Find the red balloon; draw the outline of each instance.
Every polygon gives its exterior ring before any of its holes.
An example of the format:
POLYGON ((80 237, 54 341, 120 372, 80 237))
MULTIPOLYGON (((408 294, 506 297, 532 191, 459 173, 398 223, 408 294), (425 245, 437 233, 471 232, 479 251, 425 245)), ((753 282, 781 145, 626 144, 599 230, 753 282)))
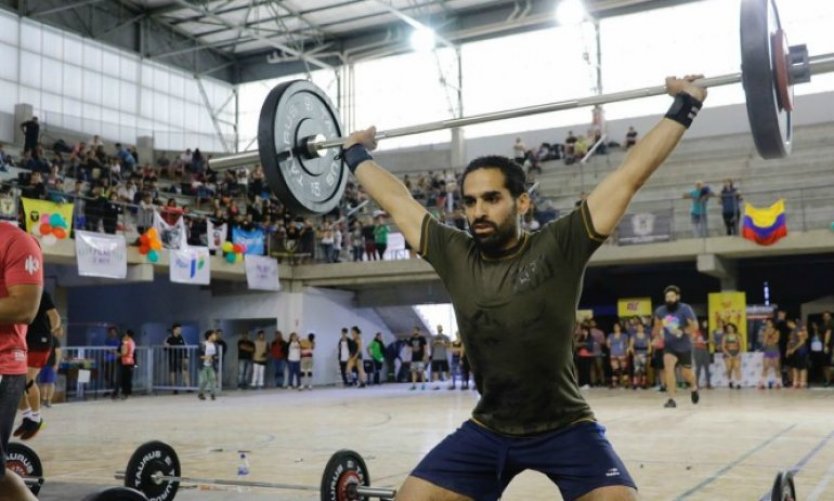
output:
POLYGON ((141 247, 140 245, 139 251, 141 255, 147 255, 150 250, 149 246, 143 245, 141 247))
POLYGON ((243 252, 243 248, 241 244, 237 243, 233 245, 234 254, 235 253, 241 253, 243 252))
POLYGON ((66 232, 63 228, 59 227, 54 227, 52 233, 57 239, 61 240, 66 238, 67 237, 67 233, 66 232))
POLYGON ((148 236, 143 234, 139 238, 140 243, 143 245, 149 245, 150 241, 150 240, 148 236))
POLYGON ((52 227, 50 224, 46 223, 42 223, 39 227, 40 233, 42 236, 46 236, 52 232, 52 227))

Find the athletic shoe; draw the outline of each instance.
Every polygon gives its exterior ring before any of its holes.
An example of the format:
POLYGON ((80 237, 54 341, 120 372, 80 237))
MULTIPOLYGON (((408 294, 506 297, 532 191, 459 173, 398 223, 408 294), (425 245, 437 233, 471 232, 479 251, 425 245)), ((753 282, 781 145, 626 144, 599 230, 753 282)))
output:
POLYGON ((52 406, 53 405, 49 402, 44 402, 43 405, 47 408, 51 408, 52 406))
POLYGON ((696 391, 692 391, 690 395, 691 396, 691 400, 693 404, 698 404, 699 400, 700 399, 698 390, 694 390, 696 391))
POLYGON ((675 408, 677 407, 676 402, 672 399, 670 398, 664 405, 665 408, 675 408))
POLYGON ((589 390, 591 387, 587 384, 584 385, 579 388, 582 390, 589 390))
POLYGON ((448 390, 455 390, 456 388, 456 386, 454 385, 450 386, 449 385, 448 390))
POLYGON ((198 396, 199 399, 201 400, 205 400, 205 395, 203 393, 199 393, 198 396))
POLYGON ((411 391, 416 390, 416 385, 413 384, 410 388, 411 391))
POLYGON ((740 390, 742 389, 742 385, 739 383, 737 383, 735 387, 735 389, 740 390))
POLYGON ((213 394, 211 394, 210 397, 212 401, 216 400, 216 396, 213 394))
POLYGON ((435 390, 439 390, 441 389, 439 385, 437 386, 436 386, 432 389, 435 390))
POLYGON ((731 380, 731 382, 729 382, 729 387, 730 389, 734 389, 734 384, 731 380))
POLYGON ((421 385, 421 390, 425 390, 426 389, 426 385, 424 384, 421 385))
POLYGON ((37 422, 29 419, 24 419, 24 422, 22 426, 25 426, 24 430, 20 437, 23 440, 28 440, 34 437, 42 427, 43 427, 44 423, 43 419, 37 422))
POLYGON ((18 437, 22 435, 26 429, 26 425, 27 421, 31 421, 27 418, 23 418, 23 419, 20 425, 14 430, 13 435, 14 437, 18 437))

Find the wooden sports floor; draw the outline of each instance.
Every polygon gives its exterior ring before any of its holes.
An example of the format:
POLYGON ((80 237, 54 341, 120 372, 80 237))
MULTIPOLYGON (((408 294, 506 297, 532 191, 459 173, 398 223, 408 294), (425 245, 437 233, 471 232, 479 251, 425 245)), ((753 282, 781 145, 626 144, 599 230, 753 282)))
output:
MULTIPOLYGON (((124 468, 132 451, 144 441, 162 440, 177 448, 184 475, 235 478, 238 462, 237 449, 250 449, 251 480, 318 485, 325 462, 336 449, 351 448, 365 456, 374 486, 398 486, 421 457, 465 419, 478 398, 474 391, 409 391, 406 385, 393 384, 363 389, 322 388, 311 391, 270 390, 226 393, 215 402, 198 400, 194 394, 141 397, 126 401, 101 400, 57 405, 45 412, 47 427, 29 443, 42 458, 47 479, 41 499, 79 499, 79 493, 98 486, 117 485, 112 472, 124 468)), ((598 389, 585 392, 590 403, 639 486, 642 500, 757 500, 766 495, 778 470, 795 468, 799 500, 834 500, 834 390, 705 390, 700 405, 692 406, 684 394, 677 409, 663 409, 664 394, 648 391, 598 389)), ((317 493, 258 489, 243 492, 192 487, 179 490, 177 500, 317 500, 317 493)), ((526 472, 512 481, 503 500, 561 500, 556 488, 542 475, 526 472)))

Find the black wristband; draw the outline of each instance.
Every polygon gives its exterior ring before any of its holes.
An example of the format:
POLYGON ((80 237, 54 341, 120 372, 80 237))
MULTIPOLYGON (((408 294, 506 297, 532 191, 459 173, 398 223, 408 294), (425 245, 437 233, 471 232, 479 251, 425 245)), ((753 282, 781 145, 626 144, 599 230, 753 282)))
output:
POLYGON ((368 151, 362 144, 357 143, 346 149, 343 149, 341 155, 348 167, 351 173, 355 173, 356 169, 362 162, 374 159, 368 151))
POLYGON ((704 104, 687 92, 681 92, 676 95, 673 103, 665 117, 681 124, 688 129, 691 125, 694 119, 698 114, 704 104))

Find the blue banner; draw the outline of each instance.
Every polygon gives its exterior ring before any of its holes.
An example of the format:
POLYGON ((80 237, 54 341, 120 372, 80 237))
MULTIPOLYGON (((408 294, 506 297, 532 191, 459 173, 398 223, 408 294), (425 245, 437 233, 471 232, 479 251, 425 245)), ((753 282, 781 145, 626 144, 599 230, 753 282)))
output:
POLYGON ((259 229, 253 229, 248 231, 236 226, 234 226, 232 230, 232 243, 245 245, 246 249, 245 255, 257 255, 261 256, 265 254, 265 236, 263 230, 259 229))

